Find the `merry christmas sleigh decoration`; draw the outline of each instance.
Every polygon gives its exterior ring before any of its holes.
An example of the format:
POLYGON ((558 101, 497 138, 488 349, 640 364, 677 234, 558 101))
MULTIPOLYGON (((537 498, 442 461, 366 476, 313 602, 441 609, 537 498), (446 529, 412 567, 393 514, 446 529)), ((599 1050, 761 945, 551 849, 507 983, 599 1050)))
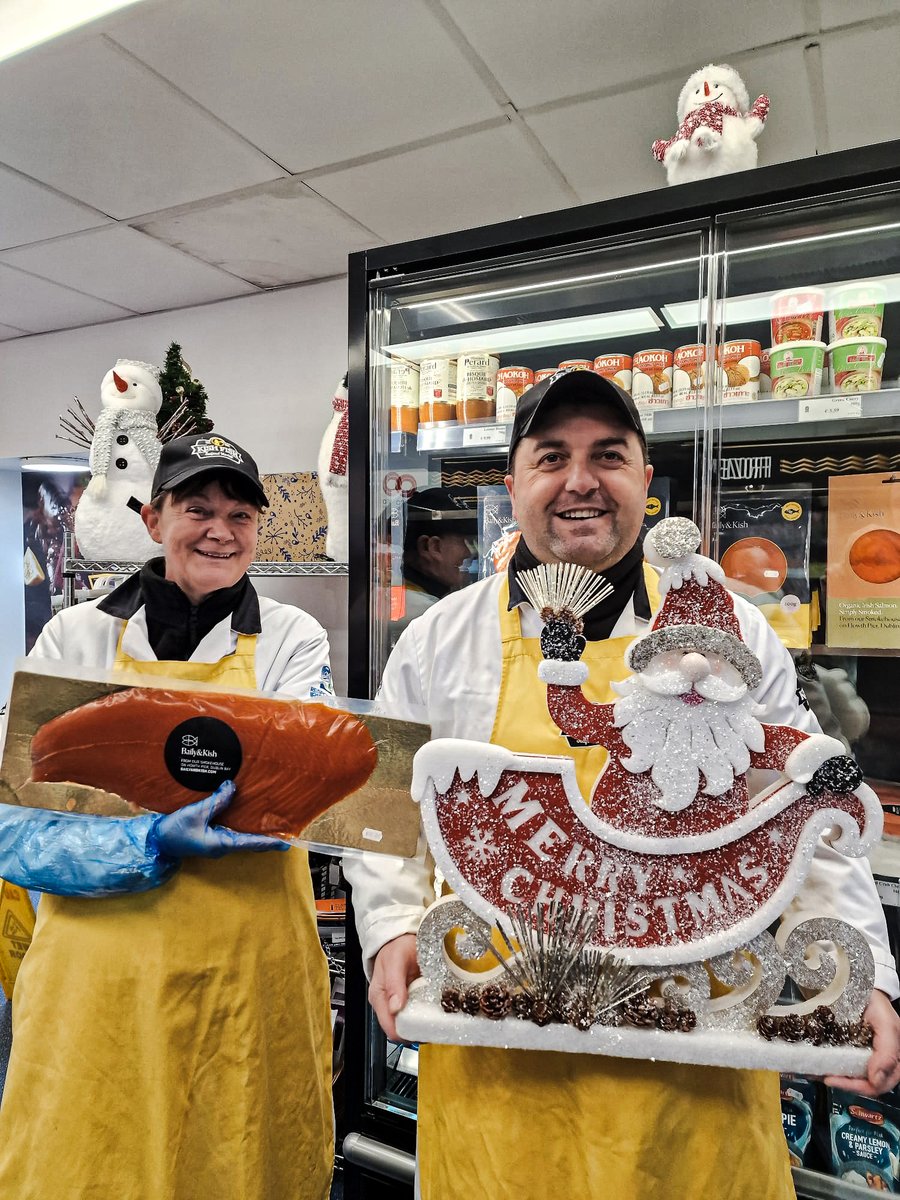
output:
POLYGON ((861 932, 831 917, 782 922, 776 938, 766 932, 800 890, 823 832, 836 852, 862 857, 881 834, 881 806, 839 741, 761 722, 751 693, 762 681, 762 665, 743 640, 721 568, 695 553, 701 539, 693 522, 671 517, 647 535, 646 557, 661 569, 662 604, 650 631, 631 644, 625 657, 632 676, 615 685, 615 703, 591 704, 580 689, 587 676, 579 615, 596 601, 597 578, 579 568, 539 568, 521 581, 544 619, 541 674, 552 719, 572 745, 604 746, 609 753, 588 800, 580 793, 572 758, 518 754, 497 746, 448 739, 432 741, 416 754, 413 790, 437 866, 455 893, 431 905, 418 932, 417 951, 422 972, 396 1025, 408 1040, 555 1050, 853 1076, 864 1074, 872 1032, 861 1018, 875 979, 873 956, 861 932), (779 772, 777 781, 751 797, 746 774, 753 769, 779 772), (789 976, 808 999, 774 1007, 789 976))

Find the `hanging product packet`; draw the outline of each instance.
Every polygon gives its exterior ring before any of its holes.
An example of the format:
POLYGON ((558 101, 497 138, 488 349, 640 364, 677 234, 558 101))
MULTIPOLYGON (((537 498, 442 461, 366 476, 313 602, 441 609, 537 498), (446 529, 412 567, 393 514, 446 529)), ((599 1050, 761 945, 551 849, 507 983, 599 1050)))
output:
POLYGON ((895 472, 830 477, 828 485, 826 644, 836 647, 887 649, 900 649, 900 474, 895 472))
POLYGON ((875 1099, 829 1088, 830 1127, 832 1171, 837 1178, 854 1185, 872 1190, 893 1193, 900 1191, 900 1110, 882 1099, 875 1099))
POLYGON ((804 489, 764 496, 722 492, 719 510, 718 529, 719 560, 726 574, 726 586, 755 604, 788 648, 805 649, 810 645, 812 629, 818 625, 812 606, 809 572, 810 516, 810 492, 804 489))
POLYGON ((815 1081, 800 1075, 782 1074, 780 1078, 780 1092, 783 1129, 788 1146, 791 1165, 801 1167, 807 1165, 813 1145, 812 1138, 816 1104, 817 1086, 815 1081))

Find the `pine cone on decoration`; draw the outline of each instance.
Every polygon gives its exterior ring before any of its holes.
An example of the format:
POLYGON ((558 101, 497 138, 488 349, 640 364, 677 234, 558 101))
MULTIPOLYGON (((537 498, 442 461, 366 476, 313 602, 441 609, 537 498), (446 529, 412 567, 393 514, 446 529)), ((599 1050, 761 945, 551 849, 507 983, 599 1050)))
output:
POLYGON ((697 1016, 693 1009, 683 1008, 678 1011, 678 1031, 686 1033, 691 1032, 697 1026, 697 1016))
POLYGON ((512 998, 512 1010, 515 1017, 521 1020, 526 1020, 531 1018, 533 1006, 533 1002, 531 996, 524 992, 517 992, 512 998))
POLYGON ((803 1039, 804 1035, 804 1018, 796 1013, 790 1013, 781 1018, 779 1034, 781 1038, 789 1042, 797 1042, 803 1039))
POLYGON ((809 1014, 804 1019, 804 1039, 815 1045, 821 1045, 826 1039, 826 1026, 813 1014, 809 1014))
POLYGON ((625 1022, 636 1027, 643 1028, 656 1027, 658 1019, 656 1004, 642 996, 627 1001, 623 1007, 623 1017, 625 1022))
POLYGON ((871 1026, 863 1018, 858 1021, 851 1024, 848 1028, 849 1041, 852 1046, 862 1048, 867 1048, 872 1045, 874 1037, 874 1032, 871 1026))
POLYGON ((676 1006, 671 1000, 667 999, 663 1009, 659 1015, 658 1026, 661 1030, 668 1032, 674 1032, 678 1030, 679 1026, 679 1015, 676 1006))
POLYGON ((480 988, 477 986, 472 986, 465 990, 462 999, 462 1010, 471 1016, 479 1015, 481 1009, 480 1000, 480 988))
POLYGON ((458 1012, 462 1009, 463 993, 459 988, 447 986, 442 990, 441 1001, 441 1006, 444 1011, 450 1013, 454 1013, 458 1012))
POLYGON ((540 1026, 545 1026, 551 1022, 553 1018, 552 1008, 549 1003, 541 999, 537 999, 533 1002, 531 1014, 531 1020, 540 1026))
POLYGON ((770 1041, 779 1036, 780 1026, 780 1018, 766 1014, 758 1018, 757 1025, 757 1029, 760 1035, 768 1041, 770 1041))
POLYGON ((500 1020, 507 1016, 512 1006, 512 999, 508 990, 503 984, 494 982, 487 984, 482 988, 480 996, 480 1010, 483 1015, 492 1020, 500 1020))

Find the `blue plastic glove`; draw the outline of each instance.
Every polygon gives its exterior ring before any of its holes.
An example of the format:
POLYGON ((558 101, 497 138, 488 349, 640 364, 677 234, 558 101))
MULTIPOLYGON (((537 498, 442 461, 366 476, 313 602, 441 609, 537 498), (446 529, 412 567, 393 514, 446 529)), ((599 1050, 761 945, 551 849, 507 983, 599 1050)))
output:
POLYGON ((204 857, 217 858, 233 852, 246 851, 257 852, 290 849, 290 844, 279 839, 237 832, 211 823, 228 807, 236 791, 233 781, 226 781, 220 785, 212 795, 173 812, 154 818, 148 836, 148 845, 167 858, 204 857))

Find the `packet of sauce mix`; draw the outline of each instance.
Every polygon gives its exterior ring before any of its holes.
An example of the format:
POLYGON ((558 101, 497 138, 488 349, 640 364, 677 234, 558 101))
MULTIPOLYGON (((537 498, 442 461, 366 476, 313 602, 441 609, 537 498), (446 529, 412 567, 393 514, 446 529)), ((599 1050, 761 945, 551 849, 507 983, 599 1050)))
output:
POLYGON ((726 586, 756 605, 788 648, 806 649, 810 646, 812 625, 809 564, 811 496, 807 489, 792 489, 781 494, 749 496, 745 493, 722 493, 718 517, 718 556, 726 575, 726 586))
POLYGON ((829 1088, 831 1159, 832 1174, 843 1181, 872 1190, 891 1193, 900 1192, 900 1111, 883 1099, 873 1099, 829 1088))
POLYGON ((827 584, 826 595, 826 644, 835 647, 886 649, 900 648, 900 472, 831 476, 828 485, 827 584))

